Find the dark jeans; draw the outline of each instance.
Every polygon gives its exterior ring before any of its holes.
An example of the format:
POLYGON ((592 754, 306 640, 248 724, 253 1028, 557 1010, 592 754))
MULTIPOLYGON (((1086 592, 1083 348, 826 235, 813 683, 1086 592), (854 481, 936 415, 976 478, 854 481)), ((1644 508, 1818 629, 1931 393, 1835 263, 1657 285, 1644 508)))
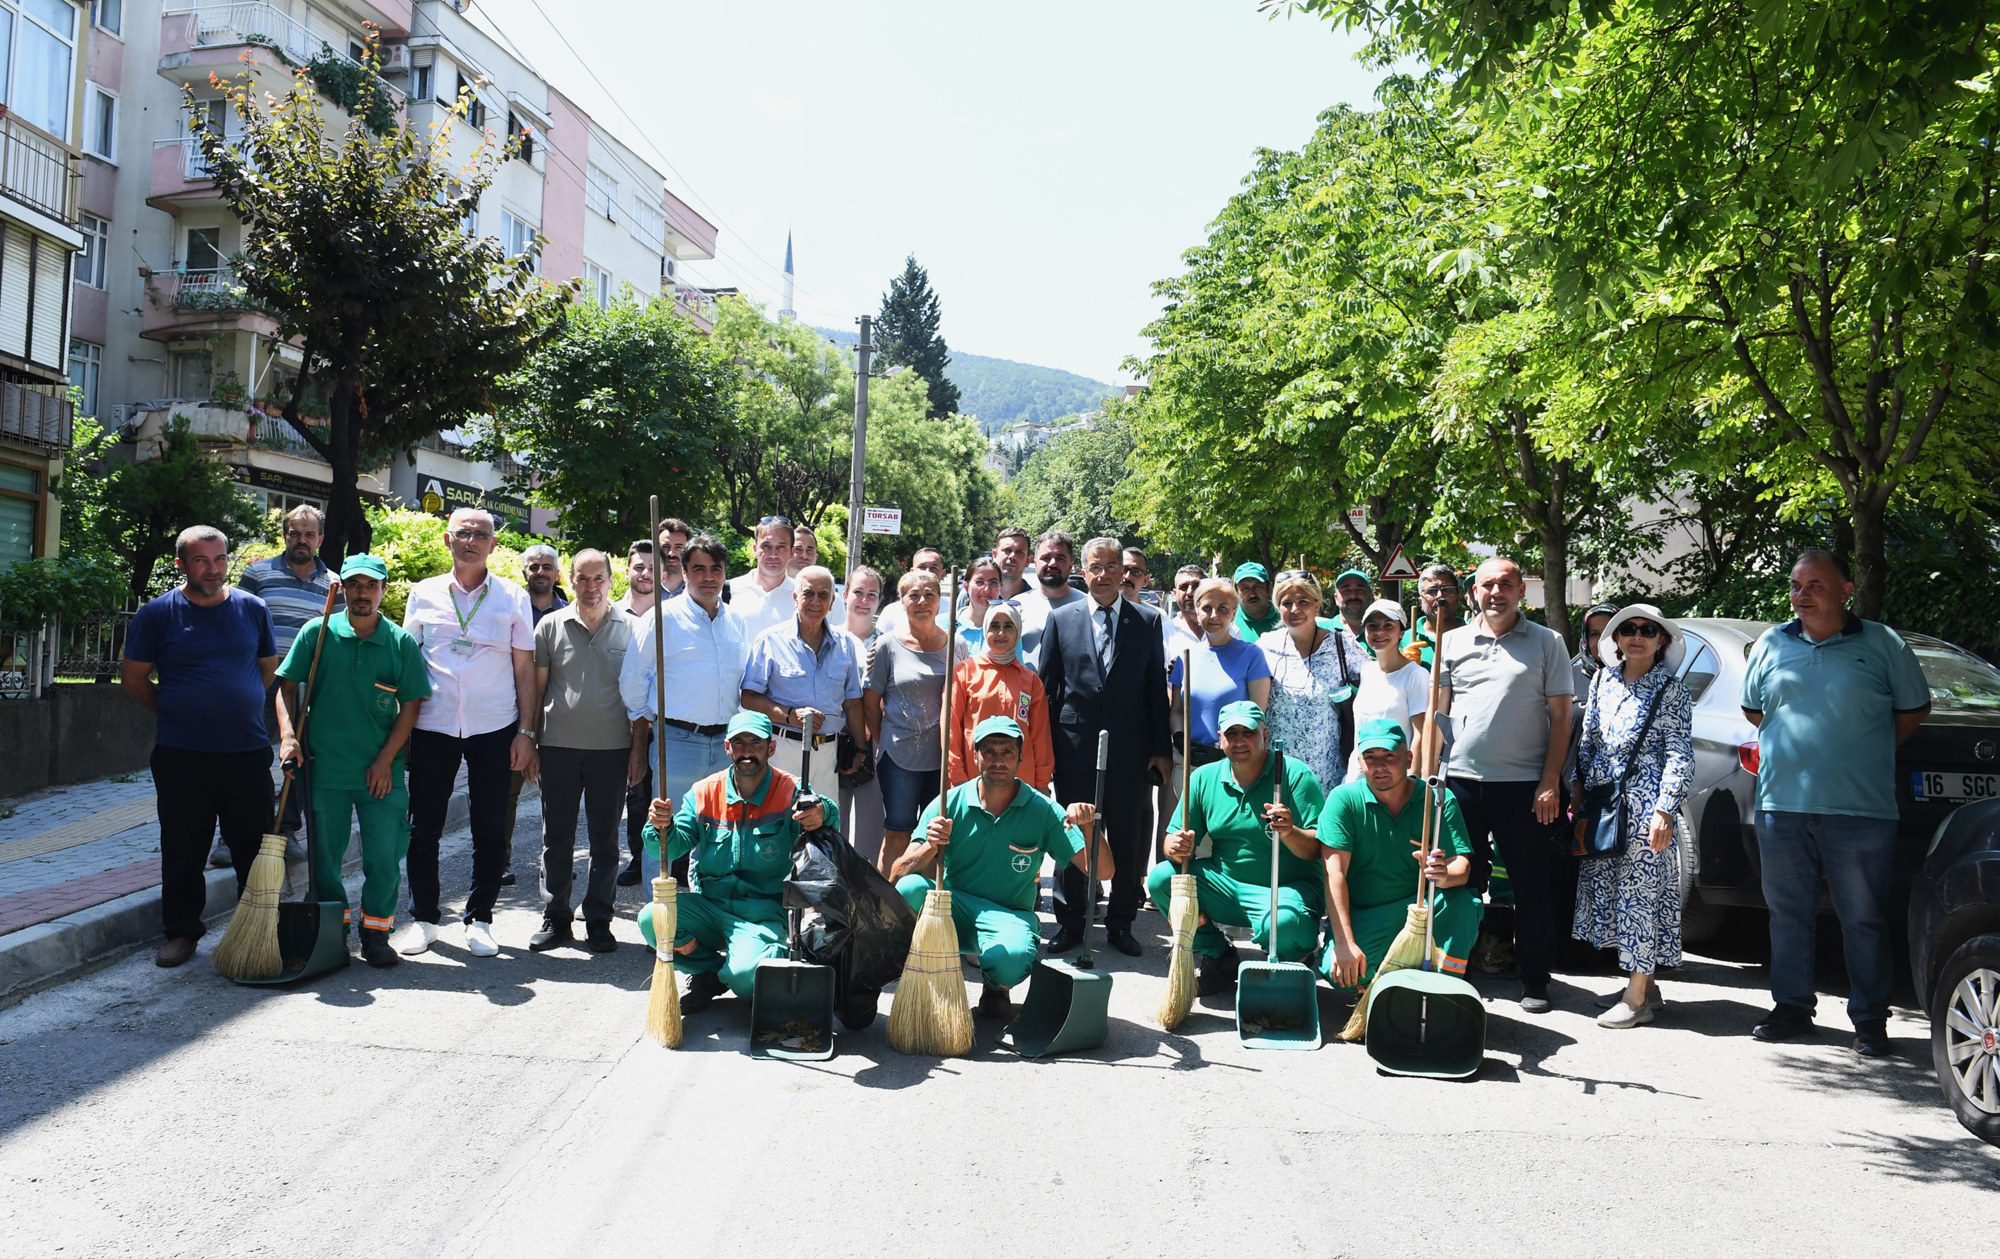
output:
MULTIPOLYGON (((1143 896, 1151 837, 1151 787, 1143 770, 1132 776, 1107 774, 1103 817, 1099 820, 1116 867, 1103 919, 1107 930, 1130 930, 1143 896)), ((1054 906, 1059 927, 1081 928, 1088 881, 1086 873, 1067 863, 1057 872, 1064 897, 1054 906)), ((1058 770, 1054 782, 1057 798, 1065 804, 1094 802, 1095 769, 1070 775, 1058 770)))
POLYGON ((1825 881, 1841 925, 1846 966, 1850 984, 1849 1015, 1854 1024, 1887 1018, 1893 971, 1888 903, 1897 830, 1896 820, 1851 816, 1757 811, 1755 825, 1762 865, 1762 891, 1769 910, 1772 994, 1775 1002, 1813 1012, 1817 912, 1821 879, 1825 881))
POLYGON ((474 849, 472 886, 462 920, 491 922, 507 854, 506 824, 511 772, 509 758, 516 727, 512 722, 499 729, 463 738, 420 729, 412 731, 406 756, 411 816, 411 841, 406 861, 413 919, 434 924, 440 922, 439 844, 460 763, 467 766, 469 817, 474 849))
POLYGON ((647 819, 650 802, 653 797, 653 770, 649 764, 640 782, 627 789, 625 801, 626 814, 625 823, 627 845, 633 863, 639 863, 642 869, 644 852, 643 831, 647 819))
POLYGON ((542 894, 546 916, 557 922, 570 921, 575 844, 580 800, 586 812, 590 874, 581 906, 586 923, 609 923, 614 916, 620 843, 617 828, 626 789, 625 778, 629 749, 593 750, 545 747, 540 754, 543 823, 542 894))
POLYGON ((1506 867, 1515 902, 1515 959, 1523 983, 1547 984, 1561 943, 1568 939, 1575 908, 1578 866, 1568 850, 1567 825, 1561 814, 1555 824, 1540 823, 1534 816, 1535 782, 1494 782, 1451 776, 1447 783, 1461 810, 1473 848, 1470 886, 1482 893, 1491 874, 1495 849, 1506 867))
POLYGON ((270 774, 273 752, 267 747, 241 752, 218 753, 156 746, 149 759, 155 787, 160 836, 162 925, 166 938, 199 938, 204 932, 203 914, 207 898, 205 870, 217 827, 232 856, 239 896, 273 815, 274 804, 270 774))

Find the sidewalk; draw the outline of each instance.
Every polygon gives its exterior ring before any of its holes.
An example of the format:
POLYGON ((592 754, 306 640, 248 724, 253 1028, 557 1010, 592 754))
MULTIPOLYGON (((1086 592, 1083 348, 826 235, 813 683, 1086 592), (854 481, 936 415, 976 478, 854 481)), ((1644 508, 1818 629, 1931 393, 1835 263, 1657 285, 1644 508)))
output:
MULTIPOLYGON (((130 949, 159 939, 159 847, 155 799, 150 773, 141 771, 0 800, 0 1008, 38 990, 103 965, 130 949)), ((233 909, 237 893, 232 869, 209 870, 206 915, 212 922, 233 909)), ((463 825, 467 816, 463 770, 447 818, 447 831, 463 825)), ((349 851, 348 865, 358 867, 358 845, 349 851)))

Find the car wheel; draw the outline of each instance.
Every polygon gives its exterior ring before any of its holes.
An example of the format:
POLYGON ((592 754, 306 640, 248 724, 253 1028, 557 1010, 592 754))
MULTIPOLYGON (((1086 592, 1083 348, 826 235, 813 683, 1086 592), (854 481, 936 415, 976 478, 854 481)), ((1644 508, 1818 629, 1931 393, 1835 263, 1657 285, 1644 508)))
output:
POLYGON ((1955 951, 1942 969, 1932 1004, 1932 1038, 1934 1069, 1951 1108, 1967 1129, 1990 1144, 2000 1145, 2000 933, 1974 937, 1955 951))
POLYGON ((1675 818, 1676 843, 1680 864, 1681 923, 1683 944, 1697 945, 1709 942, 1720 934, 1727 918, 1726 907, 1709 904, 1702 900, 1698 887, 1699 853, 1694 829, 1685 816, 1675 818))

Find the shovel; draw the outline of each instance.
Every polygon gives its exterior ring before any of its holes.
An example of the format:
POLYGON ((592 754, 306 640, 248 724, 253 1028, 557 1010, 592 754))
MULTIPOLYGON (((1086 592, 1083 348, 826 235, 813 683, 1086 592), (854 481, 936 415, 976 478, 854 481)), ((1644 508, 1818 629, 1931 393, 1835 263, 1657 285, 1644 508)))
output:
POLYGON ((1108 1003, 1112 986, 1111 976, 1095 970, 1089 946, 1091 920, 1098 889, 1097 850, 1104 823, 1102 815, 1109 742, 1108 731, 1100 731, 1096 761, 1095 816, 1088 848, 1083 944, 1073 964, 1054 959, 1039 959, 1032 970, 1028 994, 1017 1017, 1003 1031, 1000 1042, 1022 1057, 1035 1058, 1099 1047, 1108 1037, 1108 1003))
MULTIPOLYGON (((760 961, 754 971, 751 998, 751 1056, 758 1059, 817 1061, 832 1058, 835 996, 835 976, 832 968, 799 960, 797 909, 788 912, 788 957, 760 961)), ((811 799, 810 768, 815 722, 808 717, 803 730, 800 779, 795 805, 811 799)))
MULTIPOLYGON (((315 872, 309 879, 308 900, 278 904, 278 939, 283 968, 276 976, 262 979, 238 979, 233 981, 247 986, 272 986, 299 982, 345 967, 350 963, 344 905, 338 901, 317 899, 322 895, 315 872)), ((317 852, 321 839, 310 808, 305 809, 303 819, 307 835, 308 871, 318 871, 317 852)), ((294 771, 309 792, 310 759, 305 758, 294 771)), ((347 834, 340 837, 344 854, 347 834)))
MULTIPOLYGON (((1246 1048, 1276 1050, 1314 1050, 1320 1046, 1320 1036, 1316 973, 1304 964, 1278 961, 1275 951, 1280 884, 1279 879, 1281 842, 1273 831, 1270 900, 1267 917, 1266 960, 1241 964, 1238 975, 1236 1009, 1239 1040, 1246 1048)), ((1284 761, 1282 741, 1273 741, 1273 804, 1283 804, 1284 761)))

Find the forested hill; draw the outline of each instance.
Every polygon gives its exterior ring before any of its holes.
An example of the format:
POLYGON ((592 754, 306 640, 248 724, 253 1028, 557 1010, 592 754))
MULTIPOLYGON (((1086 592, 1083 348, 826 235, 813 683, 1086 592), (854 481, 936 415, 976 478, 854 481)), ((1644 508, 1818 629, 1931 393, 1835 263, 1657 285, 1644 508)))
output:
MULTIPOLYGON (((1094 410, 1105 398, 1119 394, 1118 387, 1062 370, 954 351, 946 375, 961 391, 960 411, 977 417, 981 430, 989 436, 1008 424, 1023 421, 1049 421, 1067 415, 1094 410)), ((858 341, 856 331, 816 330, 844 347, 852 347, 858 341)))

